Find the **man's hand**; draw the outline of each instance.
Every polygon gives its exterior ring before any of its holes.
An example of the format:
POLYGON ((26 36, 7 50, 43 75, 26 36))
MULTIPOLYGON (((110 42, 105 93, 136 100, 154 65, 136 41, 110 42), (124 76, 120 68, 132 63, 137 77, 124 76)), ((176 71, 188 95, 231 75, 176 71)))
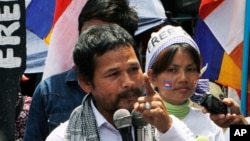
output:
POLYGON ((146 74, 144 74, 144 82, 146 90, 146 96, 139 97, 137 102, 135 103, 134 108, 135 110, 140 112, 143 119, 149 123, 150 124, 156 127, 159 131, 163 133, 167 131, 171 126, 172 124, 172 120, 167 111, 165 107, 162 99, 158 93, 151 87, 150 83, 146 74))

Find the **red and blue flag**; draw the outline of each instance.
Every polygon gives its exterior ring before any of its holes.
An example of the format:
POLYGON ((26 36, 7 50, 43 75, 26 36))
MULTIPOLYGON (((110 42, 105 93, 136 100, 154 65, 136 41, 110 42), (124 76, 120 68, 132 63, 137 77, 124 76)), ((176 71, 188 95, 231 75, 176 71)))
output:
MULTIPOLYGON (((213 81, 225 86, 235 89, 239 91, 242 89, 242 63, 243 53, 244 33, 244 29, 246 4, 246 0, 202 0, 200 5, 199 12, 199 18, 196 25, 195 33, 194 38, 198 46, 199 46, 204 65, 208 63, 207 69, 202 77, 207 78, 211 81, 213 81)), ((249 74, 248 76, 248 94, 250 91, 249 74)), ((249 71, 249 64, 248 66, 247 66, 249 71)))

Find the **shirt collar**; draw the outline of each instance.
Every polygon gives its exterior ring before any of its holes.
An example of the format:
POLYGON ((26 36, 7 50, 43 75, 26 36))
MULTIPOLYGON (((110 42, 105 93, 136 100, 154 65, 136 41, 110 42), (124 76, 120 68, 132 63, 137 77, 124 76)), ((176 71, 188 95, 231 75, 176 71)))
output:
MULTIPOLYGON (((118 130, 119 129, 116 129, 113 125, 109 123, 97 109, 94 104, 93 99, 91 101, 91 106, 93 110, 93 113, 96 118, 97 128, 100 130, 107 130, 103 128, 109 128, 110 131, 111 129, 113 133, 119 135, 120 137, 120 134, 118 130)), ((133 126, 132 125, 132 130, 131 130, 133 138, 135 137, 134 133, 134 129, 135 130, 133 126)))
POLYGON ((110 124, 103 116, 97 109, 94 104, 92 99, 91 101, 91 106, 93 110, 94 115, 95 115, 98 128, 99 128, 106 123, 110 124))
POLYGON ((68 71, 67 72, 65 80, 65 83, 68 85, 73 85, 78 83, 77 80, 77 73, 75 69, 71 69, 68 71))

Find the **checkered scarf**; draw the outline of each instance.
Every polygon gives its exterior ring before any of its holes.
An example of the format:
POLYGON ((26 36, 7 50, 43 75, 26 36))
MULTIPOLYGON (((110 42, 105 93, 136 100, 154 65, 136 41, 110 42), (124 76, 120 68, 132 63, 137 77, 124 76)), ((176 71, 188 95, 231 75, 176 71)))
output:
MULTIPOLYGON (((97 126, 97 125, 94 114, 91 107, 92 94, 87 94, 84 98, 82 104, 83 105, 78 106, 72 113, 69 119, 69 122, 65 133, 64 140, 67 141, 100 141, 99 132, 97 126)), ((156 128, 155 128, 150 125, 147 126, 148 136, 148 141, 156 141, 158 140, 158 136, 156 134, 156 128)))
POLYGON ((65 139, 65 141, 100 141, 99 134, 98 130, 97 125, 94 114, 92 110, 91 105, 92 94, 87 94, 84 98, 82 104, 83 105, 78 106, 72 113, 69 119, 69 123, 64 137, 65 139))

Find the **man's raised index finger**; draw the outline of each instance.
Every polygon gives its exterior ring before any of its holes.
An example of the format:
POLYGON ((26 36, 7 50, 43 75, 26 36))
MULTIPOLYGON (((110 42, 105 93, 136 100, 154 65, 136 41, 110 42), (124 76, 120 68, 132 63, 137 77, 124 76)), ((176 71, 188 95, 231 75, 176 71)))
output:
POLYGON ((146 91, 146 95, 149 96, 151 96, 155 94, 155 92, 150 83, 148 78, 147 74, 144 73, 143 75, 144 83, 146 91))

